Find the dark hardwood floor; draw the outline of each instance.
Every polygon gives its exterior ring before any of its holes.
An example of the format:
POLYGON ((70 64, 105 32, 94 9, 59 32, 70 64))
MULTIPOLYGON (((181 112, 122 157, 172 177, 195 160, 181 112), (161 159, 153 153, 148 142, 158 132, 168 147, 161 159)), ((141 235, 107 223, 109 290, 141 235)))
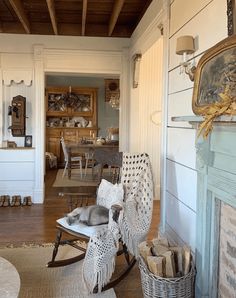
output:
MULTIPOLYGON (((16 207, 0 207, 0 245, 2 246, 11 243, 17 245, 26 242, 43 243, 54 242, 55 238, 55 220, 63 216, 67 211, 67 206, 65 200, 58 196, 58 189, 51 187, 54 181, 57 171, 58 170, 49 170, 45 178, 45 183, 46 187, 45 192, 45 199, 44 204, 33 204, 32 206, 16 207)), ((137 263, 128 276, 115 287, 115 291, 118 298, 139 298, 143 297, 142 292, 139 269, 138 269, 137 263)), ((160 216, 160 205, 159 201, 154 201, 154 207, 151 228, 147 238, 151 239, 157 235, 158 227, 160 216)))

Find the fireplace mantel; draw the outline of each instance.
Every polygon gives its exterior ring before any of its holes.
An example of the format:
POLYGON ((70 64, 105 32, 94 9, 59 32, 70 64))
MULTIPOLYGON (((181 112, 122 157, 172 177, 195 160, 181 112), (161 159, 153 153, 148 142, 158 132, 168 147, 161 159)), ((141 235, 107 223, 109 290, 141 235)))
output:
MULTIPOLYGON (((179 116, 175 117, 171 117, 172 121, 174 121, 179 122, 177 121, 186 122, 195 123, 199 123, 204 121, 204 117, 202 116, 179 116)), ((236 115, 232 116, 227 115, 223 115, 218 117, 214 120, 214 123, 236 123, 236 115)))
MULTIPOLYGON (((219 259, 219 238, 220 220, 221 204, 225 203, 236 209, 236 132, 235 128, 236 120, 236 116, 219 116, 213 123, 213 129, 206 140, 196 136, 196 140, 197 180, 197 200, 196 223, 196 251, 195 251, 197 271, 196 290, 196 297, 207 297, 214 298, 218 297, 218 281, 219 259)), ((172 121, 187 121, 196 127, 205 119, 200 116, 182 116, 180 117, 172 117, 172 121)), ((229 277, 236 283, 235 274, 229 277)))

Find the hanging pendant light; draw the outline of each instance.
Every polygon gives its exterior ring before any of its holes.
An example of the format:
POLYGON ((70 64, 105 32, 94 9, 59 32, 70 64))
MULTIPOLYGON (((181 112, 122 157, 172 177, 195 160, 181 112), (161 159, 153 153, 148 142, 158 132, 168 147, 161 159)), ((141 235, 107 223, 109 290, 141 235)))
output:
POLYGON ((120 96, 119 83, 119 79, 105 79, 105 100, 111 107, 115 109, 119 109, 120 103, 120 96))
POLYGON ((119 109, 120 105, 120 92, 118 91, 114 91, 116 92, 111 92, 110 97, 110 99, 109 104, 110 104, 112 108, 117 109, 119 109))

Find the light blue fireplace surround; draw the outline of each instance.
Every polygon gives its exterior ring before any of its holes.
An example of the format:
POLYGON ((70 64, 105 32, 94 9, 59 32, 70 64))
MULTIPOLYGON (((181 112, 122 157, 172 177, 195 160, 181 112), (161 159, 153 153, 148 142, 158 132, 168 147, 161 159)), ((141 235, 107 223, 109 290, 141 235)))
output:
MULTIPOLYGON (((219 225, 220 203, 224 202, 236 208, 236 116, 221 116, 215 121, 213 130, 206 140, 201 137, 196 139, 197 157, 197 168, 198 176, 196 226, 196 252, 195 250, 197 272, 196 285, 196 297, 208 297, 212 298, 217 297, 218 287, 218 263, 219 241, 219 225)), ((173 117, 172 120, 177 121, 189 121, 195 128, 203 119, 202 117, 192 116, 184 116, 182 117, 173 117)))

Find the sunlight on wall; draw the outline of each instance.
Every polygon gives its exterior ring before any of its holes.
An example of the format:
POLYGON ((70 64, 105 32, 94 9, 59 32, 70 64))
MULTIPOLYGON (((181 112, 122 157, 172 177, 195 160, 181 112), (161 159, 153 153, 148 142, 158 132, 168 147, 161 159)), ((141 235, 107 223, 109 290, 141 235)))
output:
POLYGON ((135 138, 133 151, 146 152, 150 155, 153 171, 155 185, 156 197, 159 198, 160 180, 160 152, 161 130, 160 124, 161 122, 161 113, 162 91, 162 76, 163 66, 162 68, 163 60, 163 38, 161 37, 142 55, 140 67, 138 93, 140 94, 135 98, 137 107, 135 132, 132 134, 132 138, 135 138))

